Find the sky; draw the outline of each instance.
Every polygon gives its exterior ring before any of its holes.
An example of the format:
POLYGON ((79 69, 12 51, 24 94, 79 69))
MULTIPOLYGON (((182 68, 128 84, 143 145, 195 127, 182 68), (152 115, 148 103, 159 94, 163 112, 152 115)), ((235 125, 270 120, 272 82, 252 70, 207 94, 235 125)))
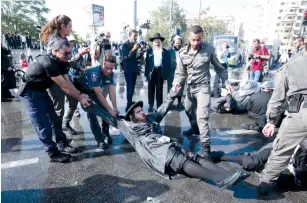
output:
MULTIPOLYGON (((134 0, 46 0, 47 6, 51 11, 46 16, 48 20, 50 20, 60 14, 64 14, 68 16, 72 19, 73 29, 84 38, 86 32, 90 32, 90 28, 86 24, 84 12, 84 7, 91 4, 95 4, 104 6, 105 15, 105 27, 101 29, 112 32, 111 40, 120 40, 120 31, 122 30, 123 24, 133 25, 133 5, 134 0)), ((236 14, 242 7, 252 3, 252 0, 174 0, 186 11, 186 14, 197 14, 199 10, 200 2, 202 2, 202 8, 210 6, 212 12, 226 14, 236 14)), ((144 22, 148 19, 150 11, 157 9, 161 5, 163 0, 137 0, 137 17, 140 23, 144 22)))

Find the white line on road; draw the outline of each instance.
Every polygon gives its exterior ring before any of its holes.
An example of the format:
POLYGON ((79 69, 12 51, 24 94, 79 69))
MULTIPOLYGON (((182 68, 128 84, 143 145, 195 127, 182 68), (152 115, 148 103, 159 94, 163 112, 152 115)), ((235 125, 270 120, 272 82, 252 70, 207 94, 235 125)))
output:
POLYGON ((1 169, 6 169, 18 167, 32 164, 38 163, 39 159, 40 158, 36 157, 34 158, 21 160, 8 162, 6 163, 2 163, 1 165, 1 169))

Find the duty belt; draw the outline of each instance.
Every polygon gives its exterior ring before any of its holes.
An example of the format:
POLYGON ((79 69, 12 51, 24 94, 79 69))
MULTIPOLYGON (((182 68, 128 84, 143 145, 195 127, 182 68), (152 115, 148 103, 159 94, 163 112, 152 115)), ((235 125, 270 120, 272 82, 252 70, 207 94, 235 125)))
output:
POLYGON ((192 83, 188 84, 188 86, 194 88, 206 85, 206 86, 211 84, 209 83, 211 82, 207 81, 203 83, 197 83, 199 84, 192 83))

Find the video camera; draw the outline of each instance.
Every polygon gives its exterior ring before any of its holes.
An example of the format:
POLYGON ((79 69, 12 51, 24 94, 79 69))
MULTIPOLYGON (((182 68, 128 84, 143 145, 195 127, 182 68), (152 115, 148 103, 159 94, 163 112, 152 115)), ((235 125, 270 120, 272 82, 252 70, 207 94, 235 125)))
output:
POLYGON ((103 45, 104 47, 105 44, 109 44, 109 40, 107 40, 105 39, 105 35, 106 34, 103 33, 99 34, 95 40, 96 44, 99 45, 103 45))

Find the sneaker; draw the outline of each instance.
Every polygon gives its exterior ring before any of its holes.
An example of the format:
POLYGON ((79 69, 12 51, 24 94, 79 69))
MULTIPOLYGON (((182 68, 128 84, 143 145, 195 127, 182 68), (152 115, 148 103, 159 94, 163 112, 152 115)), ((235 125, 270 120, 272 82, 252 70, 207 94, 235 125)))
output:
POLYGON ((48 152, 48 154, 50 158, 50 162, 66 163, 70 161, 71 157, 71 155, 62 153, 57 149, 51 152, 48 152))
POLYGON ((67 131, 70 135, 77 135, 77 133, 68 123, 66 126, 65 124, 62 128, 63 131, 67 131))
POLYGON ((197 135, 201 134, 200 133, 198 129, 191 128, 185 131, 183 131, 183 135, 186 136, 192 136, 193 134, 197 135))
POLYGON ((98 146, 97 144, 98 149, 105 150, 108 148, 108 144, 107 144, 104 142, 100 142, 99 144, 98 142, 98 146))
POLYGON ((215 184, 220 188, 223 189, 225 189, 235 184, 240 177, 241 177, 241 172, 242 174, 241 170, 235 172, 234 173, 222 181, 215 184))
POLYGON ((73 147, 68 144, 66 145, 58 145, 58 148, 60 152, 65 152, 70 154, 75 153, 77 153, 77 149, 73 147))
POLYGON ((275 184, 270 184, 263 182, 261 182, 260 185, 259 185, 257 190, 258 194, 263 195, 267 195, 272 192, 273 192, 275 188, 275 184))

